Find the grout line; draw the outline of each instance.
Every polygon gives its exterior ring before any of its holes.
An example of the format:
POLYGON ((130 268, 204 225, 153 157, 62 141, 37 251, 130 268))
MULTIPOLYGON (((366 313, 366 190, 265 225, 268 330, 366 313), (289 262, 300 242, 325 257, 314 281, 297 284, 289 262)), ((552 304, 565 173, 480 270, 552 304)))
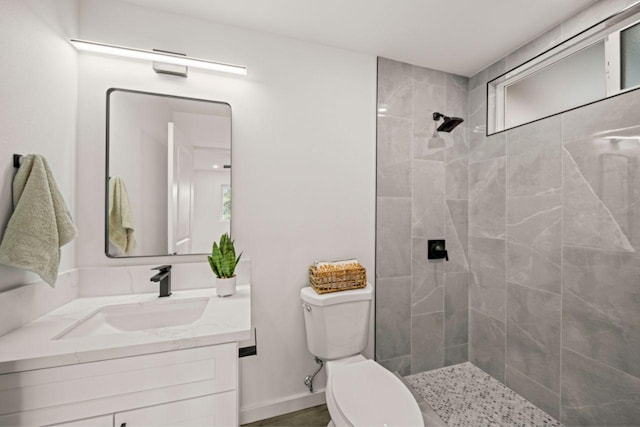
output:
POLYGON ((631 244, 628 237, 624 232, 621 227, 618 221, 609 208, 604 202, 600 196, 595 192, 592 186, 585 176, 581 169, 579 167, 572 154, 564 147, 562 147, 563 157, 564 160, 564 155, 566 152, 566 157, 570 160, 573 167, 579 176, 584 182, 588 190, 592 196, 596 198, 599 203, 601 208, 604 209, 609 216, 613 224, 615 229, 625 241, 631 249, 631 251, 627 250, 624 252, 631 253, 637 253, 631 244))
POLYGON ((506 277, 507 277, 508 264, 507 247, 508 231, 507 227, 508 209, 507 197, 508 193, 507 182, 507 178, 509 170, 509 134, 508 130, 505 134, 505 165, 504 169, 505 173, 504 178, 505 203, 504 208, 504 285, 504 328, 505 326, 504 335, 505 333, 504 342, 503 377, 504 384, 506 385, 506 373, 507 355, 508 333, 508 294, 506 277))
POLYGON ((479 310, 475 308, 470 307, 469 310, 475 311, 476 313, 484 316, 492 320, 502 323, 505 327, 505 335, 506 333, 506 322, 486 313, 479 310))
MULTIPOLYGON (((470 242, 470 228, 471 224, 470 217, 471 186, 470 173, 470 163, 469 154, 471 150, 471 125, 467 129, 467 134, 465 135, 466 143, 467 183, 467 241, 466 254, 468 263, 467 280, 466 278, 467 288, 467 342, 468 344, 466 362, 470 361, 471 357, 471 315, 470 311, 471 305, 470 279, 472 274, 471 269, 470 242)), ((468 84, 467 99, 467 112, 469 120, 471 119, 471 102, 470 104, 472 90, 468 84)))
POLYGON ((616 250, 608 248, 604 248, 592 246, 586 246, 575 244, 569 244, 563 243, 562 246, 569 248, 573 248, 593 251, 609 253, 615 255, 620 255, 624 254, 634 256, 639 256, 637 251, 632 252, 625 250, 616 250))
POLYGON ((505 158, 506 160, 506 155, 501 155, 503 156, 498 156, 485 159, 471 162, 468 163, 471 165, 476 165, 488 162, 498 160, 496 159, 501 159, 505 158))
MULTIPOLYGON (((448 207, 446 203, 447 175, 446 171, 447 159, 448 158, 447 153, 446 140, 445 142, 445 146, 443 150, 444 159, 443 168, 443 187, 442 192, 443 196, 442 203, 442 217, 443 233, 446 237, 448 207)), ((445 265, 441 262, 443 287, 442 298, 442 307, 443 311, 442 320, 442 353, 440 366, 444 367, 446 362, 445 353, 446 331, 445 323, 446 319, 445 313, 446 289, 445 265)), ((447 83, 448 75, 445 75, 444 96, 445 109, 449 110, 447 83)), ((452 144, 454 144, 454 138, 452 135, 452 144)))
POLYGON ((518 286, 529 290, 543 292, 543 293, 555 296, 561 296, 561 293, 558 293, 542 289, 532 287, 525 285, 509 280, 505 282, 509 285, 518 286))
POLYGON ((410 247, 410 257, 411 261, 409 275, 410 273, 409 287, 410 285, 410 300, 409 323, 409 373, 413 373, 413 286, 413 231, 414 199, 415 195, 414 186, 414 165, 415 123, 415 101, 414 97, 415 85, 415 74, 416 66, 410 64, 411 70, 410 88, 411 96, 411 134, 409 151, 410 153, 410 160, 409 164, 410 168, 411 184, 410 212, 410 221, 409 225, 410 231, 410 237, 409 241, 410 247))
POLYGON ((412 197, 402 196, 379 196, 378 194, 377 198, 388 199, 403 199, 412 200, 412 197))
POLYGON ((576 354, 581 357, 587 359, 593 363, 597 364, 601 366, 612 370, 619 374, 621 374, 632 379, 637 382, 640 381, 640 377, 634 375, 627 372, 621 370, 608 364, 593 358, 580 352, 574 350, 568 347, 562 346, 561 350, 565 350, 576 354))
POLYGON ((506 364, 509 368, 515 371, 537 385, 550 392, 551 393, 559 396, 559 392, 556 392, 532 378, 528 375, 520 370, 509 364, 506 364))
POLYGON ((560 340, 559 363, 559 384, 558 401, 559 407, 558 418, 562 423, 562 389, 563 377, 562 373, 563 353, 563 316, 564 272, 564 252, 563 248, 564 240, 564 195, 564 154, 562 150, 564 143, 564 114, 561 114, 560 118, 561 132, 561 151, 561 159, 560 163, 561 167, 561 192, 560 235, 560 340))

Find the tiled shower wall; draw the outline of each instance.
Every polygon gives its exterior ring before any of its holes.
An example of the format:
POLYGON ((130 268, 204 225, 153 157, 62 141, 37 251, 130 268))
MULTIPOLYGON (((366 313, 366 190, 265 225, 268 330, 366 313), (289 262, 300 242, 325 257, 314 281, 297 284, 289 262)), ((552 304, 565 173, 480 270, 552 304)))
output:
POLYGON ((602 1, 587 11, 564 23, 518 51, 471 78, 469 85, 470 126, 469 165, 470 361, 567 425, 640 425, 640 242, 640 91, 635 91, 488 137, 472 130, 485 125, 486 99, 486 82, 630 2, 602 1), (607 138, 625 135, 633 139, 607 138))
POLYGON ((468 361, 468 273, 467 250, 468 209, 468 78, 385 59, 378 59, 377 177, 376 308, 376 359, 390 369, 405 375, 468 361), (433 138, 434 126, 432 115, 436 111, 451 116, 463 117, 466 121, 450 133, 440 133, 440 138, 433 138), (427 259, 427 243, 428 239, 446 239, 449 261, 427 259))

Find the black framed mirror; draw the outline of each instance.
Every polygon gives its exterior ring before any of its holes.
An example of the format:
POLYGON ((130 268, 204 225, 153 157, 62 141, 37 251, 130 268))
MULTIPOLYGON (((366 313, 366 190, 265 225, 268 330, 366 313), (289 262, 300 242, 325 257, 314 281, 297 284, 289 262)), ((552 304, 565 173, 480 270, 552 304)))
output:
POLYGON ((231 230, 231 109, 229 103, 116 88, 107 90, 107 117, 105 207, 105 253, 110 258, 201 254, 210 253, 212 242, 231 230))

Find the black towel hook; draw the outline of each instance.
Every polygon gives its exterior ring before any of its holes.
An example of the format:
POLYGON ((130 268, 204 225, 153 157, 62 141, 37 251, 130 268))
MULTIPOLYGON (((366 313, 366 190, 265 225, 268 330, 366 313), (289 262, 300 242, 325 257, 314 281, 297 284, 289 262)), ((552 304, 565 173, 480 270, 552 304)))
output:
POLYGON ((21 159, 23 156, 20 154, 13 154, 13 164, 14 168, 19 168, 21 159))

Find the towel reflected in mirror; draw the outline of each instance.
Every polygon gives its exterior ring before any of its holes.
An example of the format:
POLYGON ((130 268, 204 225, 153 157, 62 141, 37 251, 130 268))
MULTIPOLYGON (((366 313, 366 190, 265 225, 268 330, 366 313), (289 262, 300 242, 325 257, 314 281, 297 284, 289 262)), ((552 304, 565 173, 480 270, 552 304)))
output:
POLYGON ((109 218, 109 228, 108 230, 109 242, 124 254, 130 255, 134 249, 136 244, 134 236, 134 226, 133 222, 130 202, 124 181, 119 177, 111 177, 109 181, 109 207, 108 212, 109 218))

